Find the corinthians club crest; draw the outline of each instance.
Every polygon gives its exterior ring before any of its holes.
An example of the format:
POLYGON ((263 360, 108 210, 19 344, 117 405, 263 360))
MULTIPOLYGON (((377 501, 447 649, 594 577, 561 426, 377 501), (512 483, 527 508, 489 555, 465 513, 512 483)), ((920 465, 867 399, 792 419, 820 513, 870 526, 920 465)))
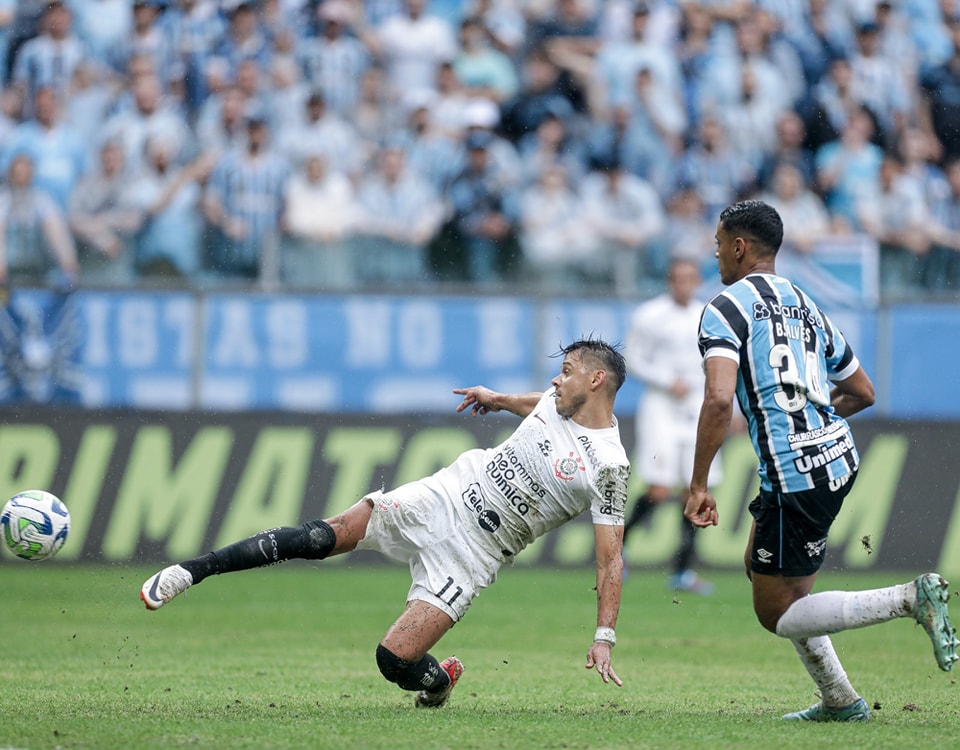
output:
POLYGON ((575 478, 577 471, 586 471, 586 468, 581 458, 571 451, 567 457, 562 457, 557 459, 554 464, 554 472, 557 478, 566 481, 571 481, 575 478))

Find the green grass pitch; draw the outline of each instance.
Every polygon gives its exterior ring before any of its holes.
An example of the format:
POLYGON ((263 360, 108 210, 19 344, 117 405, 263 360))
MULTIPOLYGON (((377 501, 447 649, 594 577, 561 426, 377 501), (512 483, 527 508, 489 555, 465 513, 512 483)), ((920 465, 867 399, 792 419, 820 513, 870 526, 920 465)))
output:
MULTIPOLYGON (((710 599, 668 592, 662 571, 631 571, 626 581, 614 664, 625 686, 606 685, 583 665, 596 620, 592 570, 506 569, 434 652, 440 658, 456 653, 467 669, 446 708, 416 711, 411 696, 380 678, 374 659, 376 643, 403 605, 409 577, 403 568, 296 563, 210 579, 158 612, 146 612, 138 598, 139 586, 154 568, 27 563, 8 559, 0 566, 0 665, 0 749, 295 748, 511 748, 887 748, 960 746, 960 705, 955 675, 937 670, 927 636, 908 619, 841 634, 833 639, 853 683, 874 708, 875 721, 865 725, 797 725, 780 722, 780 715, 816 702, 813 687, 788 643, 762 630, 752 617, 748 585, 742 574, 713 573, 718 591, 710 599)), ((873 587, 901 581, 898 574, 824 574, 817 589, 873 587)))

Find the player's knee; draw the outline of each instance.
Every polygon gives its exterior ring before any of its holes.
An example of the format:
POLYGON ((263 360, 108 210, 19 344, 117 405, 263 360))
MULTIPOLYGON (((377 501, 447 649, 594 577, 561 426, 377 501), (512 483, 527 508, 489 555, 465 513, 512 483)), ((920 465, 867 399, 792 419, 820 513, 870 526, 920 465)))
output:
POLYGON ((303 524, 301 528, 306 532, 305 543, 305 549, 302 556, 307 559, 325 559, 333 550, 336 544, 336 535, 333 529, 325 520, 313 520, 303 524))
POLYGON ((391 651, 379 643, 376 652, 376 660, 379 669, 384 678, 393 683, 399 683, 403 676, 410 666, 409 662, 398 657, 391 651))

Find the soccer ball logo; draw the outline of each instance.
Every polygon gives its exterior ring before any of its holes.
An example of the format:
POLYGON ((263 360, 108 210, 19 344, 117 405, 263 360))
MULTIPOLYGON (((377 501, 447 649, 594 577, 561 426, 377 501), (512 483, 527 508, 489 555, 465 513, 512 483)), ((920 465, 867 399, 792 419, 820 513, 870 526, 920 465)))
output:
POLYGON ((51 558, 58 552, 65 542, 70 529, 70 516, 66 506, 55 496, 42 490, 30 490, 17 494, 8 501, 0 514, 0 531, 7 546, 18 557, 32 561, 39 561, 51 558))

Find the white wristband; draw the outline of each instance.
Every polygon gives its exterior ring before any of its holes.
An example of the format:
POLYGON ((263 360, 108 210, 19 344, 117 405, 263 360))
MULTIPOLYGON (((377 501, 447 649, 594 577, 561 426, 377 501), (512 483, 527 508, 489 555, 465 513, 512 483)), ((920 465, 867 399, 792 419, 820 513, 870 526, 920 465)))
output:
POLYGON ((600 642, 607 643, 610 647, 614 647, 616 644, 616 636, 615 631, 612 627, 597 627, 595 634, 594 642, 600 642))

